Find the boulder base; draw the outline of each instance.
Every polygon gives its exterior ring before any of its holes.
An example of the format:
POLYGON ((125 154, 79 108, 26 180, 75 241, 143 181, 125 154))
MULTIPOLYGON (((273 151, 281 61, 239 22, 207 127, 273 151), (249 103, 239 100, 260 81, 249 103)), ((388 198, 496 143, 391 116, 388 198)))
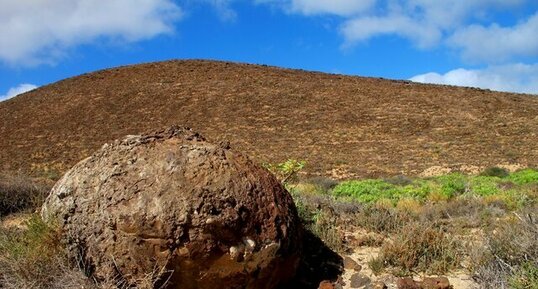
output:
POLYGON ((42 218, 56 221, 63 229, 65 241, 73 254, 78 254, 89 267, 94 277, 101 281, 114 280, 117 284, 136 285, 167 282, 166 288, 192 289, 197 288, 251 288, 270 289, 293 276, 299 259, 301 234, 296 209, 289 194, 271 174, 244 156, 232 150, 225 144, 217 145, 207 142, 203 137, 189 129, 174 127, 155 133, 127 137, 123 140, 107 145, 69 170, 53 188, 42 209, 42 218))

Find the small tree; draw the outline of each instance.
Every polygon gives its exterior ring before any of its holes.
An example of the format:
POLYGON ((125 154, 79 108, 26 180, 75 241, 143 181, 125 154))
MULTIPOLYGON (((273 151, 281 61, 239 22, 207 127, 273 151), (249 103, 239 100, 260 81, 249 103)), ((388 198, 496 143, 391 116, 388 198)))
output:
POLYGON ((281 163, 273 164, 266 164, 264 165, 270 172, 274 174, 281 183, 286 184, 295 181, 299 172, 303 169, 306 164, 306 161, 298 161, 294 159, 289 159, 286 161, 281 163))

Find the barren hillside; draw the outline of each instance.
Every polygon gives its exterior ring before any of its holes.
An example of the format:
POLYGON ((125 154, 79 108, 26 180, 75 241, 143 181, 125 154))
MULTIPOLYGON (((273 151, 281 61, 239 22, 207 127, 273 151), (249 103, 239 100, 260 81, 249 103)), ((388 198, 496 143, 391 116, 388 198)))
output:
POLYGON ((35 175, 53 171, 62 172, 107 142, 124 136, 176 124, 192 127, 213 141, 227 140, 235 147, 263 162, 278 162, 290 158, 306 160, 308 173, 338 177, 391 175, 398 174, 417 175, 434 166, 462 169, 507 164, 538 165, 538 97, 466 88, 416 84, 410 82, 327 74, 253 65, 206 61, 170 61, 116 68, 78 76, 49 85, 0 103, 0 169, 30 171, 35 175))

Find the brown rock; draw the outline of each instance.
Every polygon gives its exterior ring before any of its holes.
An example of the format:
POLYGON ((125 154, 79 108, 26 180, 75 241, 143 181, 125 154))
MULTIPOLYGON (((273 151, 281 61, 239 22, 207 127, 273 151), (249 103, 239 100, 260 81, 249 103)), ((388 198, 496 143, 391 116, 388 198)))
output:
POLYGON ((329 281, 327 280, 323 280, 325 281, 320 282, 318 289, 334 289, 334 288, 333 284, 329 281))
POLYGON ((432 277, 428 278, 424 278, 422 282, 422 289, 448 289, 452 288, 452 287, 449 282, 448 278, 444 277, 432 277))
POLYGON ((370 284, 365 288, 369 289, 387 289, 387 287, 385 283, 380 281, 376 281, 370 284))
POLYGON ((407 277, 405 278, 399 278, 396 283, 398 289, 421 289, 421 288, 420 284, 412 279, 412 278, 407 277))
POLYGON ((358 263, 348 256, 347 255, 344 259, 344 268, 346 269, 353 270, 357 272, 361 271, 362 270, 362 266, 358 264, 358 263))
POLYGON ((189 129, 173 127, 166 130, 139 136, 132 136, 105 146, 90 157, 80 162, 64 175, 52 190, 42 209, 43 218, 56 220, 63 229, 65 241, 72 253, 81 254, 97 280, 118 280, 128 287, 139 284, 139 280, 148 279, 161 280, 169 278, 168 288, 194 289, 199 288, 252 288, 271 289, 294 274, 300 253, 300 230, 296 209, 289 194, 269 172, 227 146, 213 145, 189 129))
POLYGON ((370 284, 371 282, 370 278, 360 273, 356 273, 352 275, 350 279, 350 287, 353 288, 357 288, 370 284))

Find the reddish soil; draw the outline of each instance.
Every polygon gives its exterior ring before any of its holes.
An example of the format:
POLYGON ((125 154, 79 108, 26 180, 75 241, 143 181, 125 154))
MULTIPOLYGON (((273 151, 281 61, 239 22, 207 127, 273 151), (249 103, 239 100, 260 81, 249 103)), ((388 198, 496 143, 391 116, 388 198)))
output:
POLYGON ((307 160, 307 173, 344 178, 401 174, 416 175, 433 166, 456 168, 466 165, 482 167, 511 163, 535 167, 538 163, 538 97, 467 88, 417 84, 411 82, 327 74, 253 65, 206 61, 169 61, 104 70, 64 80, 0 103, 0 169, 30 172, 35 175, 54 172, 61 173, 106 143, 129 134, 134 134, 175 124, 189 126, 205 135, 211 141, 229 140, 233 147, 263 162, 279 162, 289 158, 307 160))

